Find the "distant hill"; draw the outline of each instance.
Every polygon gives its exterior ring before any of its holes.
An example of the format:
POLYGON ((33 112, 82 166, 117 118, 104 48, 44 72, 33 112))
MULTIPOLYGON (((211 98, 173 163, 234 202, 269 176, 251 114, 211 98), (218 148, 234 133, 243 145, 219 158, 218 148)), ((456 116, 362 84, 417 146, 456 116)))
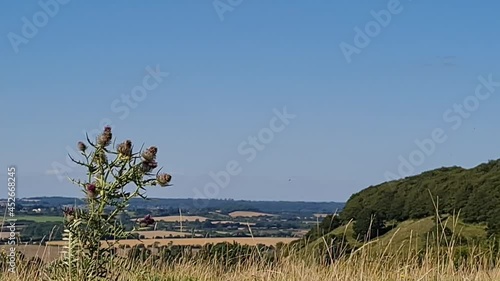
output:
POLYGON ((458 167, 441 168, 403 179, 384 183, 376 186, 371 186, 351 196, 340 215, 340 220, 344 222, 354 219, 354 230, 356 234, 365 234, 370 224, 374 230, 372 237, 390 230, 386 227, 391 224, 397 224, 409 220, 417 220, 436 215, 436 206, 441 215, 457 213, 462 221, 469 224, 483 224, 487 226, 488 234, 500 234, 500 160, 493 160, 470 169, 458 167))
MULTIPOLYGON (((274 214, 287 214, 291 215, 312 216, 318 213, 331 213, 340 211, 344 207, 345 203, 335 202, 322 202, 278 201, 256 201, 223 199, 180 199, 158 198, 149 198, 145 200, 139 198, 131 200, 129 209, 171 209, 173 213, 178 213, 179 208, 187 212, 210 211, 219 211, 226 214, 236 211, 241 211, 258 212, 274 214)), ((23 198, 19 199, 19 204, 24 205, 46 207, 58 207, 64 205, 80 205, 85 203, 81 198, 63 197, 31 197, 29 198, 23 198)))

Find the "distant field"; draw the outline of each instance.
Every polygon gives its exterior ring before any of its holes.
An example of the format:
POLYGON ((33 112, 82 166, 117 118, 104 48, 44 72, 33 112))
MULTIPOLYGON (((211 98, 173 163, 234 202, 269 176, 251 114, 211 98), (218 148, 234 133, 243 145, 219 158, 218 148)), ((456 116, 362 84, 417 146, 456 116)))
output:
MULTIPOLYGON (((181 217, 179 216, 164 216, 162 217, 155 217, 153 218, 157 221, 172 222, 179 222, 181 221, 181 217)), ((200 216, 182 216, 182 221, 194 222, 194 221, 198 220, 201 222, 203 222, 207 220, 208 218, 200 216)), ((137 219, 131 219, 134 221, 137 219)))
MULTIPOLYGON (((174 245, 181 245, 186 246, 191 245, 195 246, 200 245, 200 246, 211 243, 213 244, 227 242, 231 243, 236 242, 245 245, 256 245, 260 244, 269 245, 275 245, 280 242, 287 243, 297 240, 297 238, 266 237, 258 237, 254 238, 248 237, 224 237, 222 238, 189 238, 167 239, 145 239, 141 241, 135 240, 124 240, 120 241, 120 244, 133 246, 139 244, 152 245, 157 242, 161 245, 168 245, 170 242, 174 245)), ((63 246, 67 242, 61 241, 51 241, 46 244, 52 246, 63 246)))
POLYGON ((244 211, 236 211, 228 214, 233 218, 238 217, 253 217, 270 216, 276 216, 276 215, 265 213, 258 212, 244 211))
MULTIPOLYGON (((45 261, 51 261, 55 259, 60 256, 60 250, 63 248, 60 246, 55 246, 35 245, 16 245, 16 251, 23 253, 27 259, 34 257, 38 257, 45 261)), ((7 245, 0 245, 0 252, 4 251, 8 252, 11 246, 7 245)))
POLYGON ((314 214, 314 217, 319 218, 323 218, 328 216, 330 214, 314 214))
MULTIPOLYGON (((10 236, 10 232, 0 232, 0 239, 7 238, 11 237, 10 236)), ((16 232, 16 236, 19 236, 19 232, 16 232)))
POLYGON ((144 235, 145 238, 148 239, 154 238, 159 236, 160 237, 169 237, 170 235, 173 237, 182 237, 191 236, 191 233, 187 232, 169 231, 163 231, 159 230, 161 231, 138 231, 134 233, 138 233, 140 235, 144 235))
POLYGON ((238 224, 248 226, 248 225, 253 226, 257 225, 256 224, 256 223, 239 222, 232 221, 212 221, 212 224, 238 224))
MULTIPOLYGON (((19 220, 24 220, 38 222, 63 222, 63 216, 31 216, 27 215, 29 216, 16 216, 12 218, 19 220)), ((0 221, 3 221, 3 219, 0 219, 0 221)))

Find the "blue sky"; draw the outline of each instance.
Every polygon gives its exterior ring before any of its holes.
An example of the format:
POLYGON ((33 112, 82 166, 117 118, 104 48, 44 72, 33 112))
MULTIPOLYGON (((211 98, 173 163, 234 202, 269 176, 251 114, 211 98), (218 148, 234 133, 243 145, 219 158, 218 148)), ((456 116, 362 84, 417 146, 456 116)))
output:
MULTIPOLYGON (((47 13, 37 1, 5 1, 0 10, 0 92, 1 102, 0 123, 2 134, 0 157, 1 166, 16 165, 18 170, 18 196, 62 195, 69 196, 80 195, 77 187, 59 180, 55 170, 66 164, 67 147, 73 148, 84 136, 83 132, 102 128, 101 120, 110 121, 118 141, 128 138, 139 144, 159 146, 158 160, 173 176, 174 188, 151 190, 150 195, 157 197, 193 197, 200 191, 208 197, 270 200, 345 201, 351 194, 371 185, 383 182, 388 171, 397 175, 402 159, 424 155, 424 159, 416 161, 409 174, 450 165, 471 167, 499 156, 500 86, 486 98, 473 100, 480 76, 500 82, 500 39, 497 35, 500 19, 496 14, 500 5, 497 1, 395 1, 226 1, 70 1, 66 4, 42 0, 51 4, 47 13), (237 150, 240 144, 269 126, 276 110, 284 109, 295 116, 250 162, 237 150), (355 46, 356 27, 362 30, 374 20, 373 12, 388 11, 390 5, 397 5, 399 13, 393 13, 363 49, 355 46), (144 83, 148 66, 168 74, 140 101, 127 105, 120 99, 144 83), (242 172, 230 178, 230 183, 216 192, 204 192, 204 187, 214 181, 208 174, 224 170, 229 161, 237 161, 242 172), (442 129, 447 139, 426 154, 414 143, 431 137, 435 129, 442 129), (343 42, 358 49, 349 63, 340 47, 343 42), (472 102, 465 118, 452 107, 465 101, 472 102), (23 34, 24 18, 32 24, 38 20, 37 32, 23 34)), ((68 176, 81 177, 81 169, 69 167, 68 176)))

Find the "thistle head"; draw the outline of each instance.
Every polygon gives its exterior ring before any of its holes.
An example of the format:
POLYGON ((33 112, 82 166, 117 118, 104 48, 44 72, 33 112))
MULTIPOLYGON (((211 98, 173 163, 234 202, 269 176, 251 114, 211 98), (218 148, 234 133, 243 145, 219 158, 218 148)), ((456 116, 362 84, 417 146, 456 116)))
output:
POLYGON ((97 194, 97 188, 95 184, 87 184, 86 187, 86 191, 89 198, 95 198, 97 194))
POLYGON ((102 147, 105 147, 110 145, 111 144, 112 136, 111 127, 107 126, 104 129, 103 133, 98 136, 97 140, 97 144, 102 147))
POLYGON ((84 143, 80 141, 81 142, 78 142, 77 146, 79 151, 84 152, 86 151, 87 147, 84 143))
POLYGON ((147 227, 154 224, 155 222, 155 221, 151 216, 151 215, 147 214, 149 215, 147 215, 142 219, 141 219, 139 223, 140 223, 141 227, 147 227))
POLYGON ((118 145, 117 149, 117 153, 118 151, 120 157, 127 159, 131 157, 132 155, 132 142, 129 140, 127 140, 122 143, 118 145))
POLYGON ((156 155, 158 150, 157 147, 152 146, 142 153, 142 158, 143 156, 144 161, 148 162, 153 161, 156 159, 156 155))
POLYGON ((169 186, 169 182, 171 181, 171 175, 164 173, 166 174, 161 174, 157 175, 156 180, 159 185, 163 187, 168 186, 169 186))
POLYGON ((66 207, 63 210, 64 217, 67 222, 70 223, 74 220, 75 216, 75 209, 71 207, 70 208, 66 207))
POLYGON ((144 161, 141 164, 141 169, 144 173, 148 173, 155 169, 158 165, 156 161, 152 161, 148 162, 144 161))

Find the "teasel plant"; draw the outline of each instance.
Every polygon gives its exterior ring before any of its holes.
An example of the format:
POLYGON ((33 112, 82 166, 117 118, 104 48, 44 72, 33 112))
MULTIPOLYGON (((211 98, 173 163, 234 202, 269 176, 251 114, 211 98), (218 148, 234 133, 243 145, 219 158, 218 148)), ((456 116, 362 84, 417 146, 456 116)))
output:
MULTIPOLYGON (((81 207, 64 208, 64 225, 63 238, 67 243, 63 251, 63 264, 73 277, 100 278, 111 280, 109 265, 115 258, 115 251, 120 240, 132 237, 132 233, 138 228, 127 231, 119 218, 126 210, 131 199, 138 198, 146 199, 146 191, 148 187, 155 186, 169 187, 172 178, 170 174, 160 173, 161 169, 154 173, 158 166, 156 159, 158 149, 154 146, 134 152, 132 141, 126 140, 115 147, 111 127, 106 127, 94 142, 87 137, 87 144, 79 141, 77 145, 83 160, 78 160, 69 155, 73 162, 87 170, 86 180, 69 179, 80 188, 85 195, 85 204, 81 207)), ((148 216, 138 223, 137 227, 143 227, 154 223, 154 219, 148 216)))

